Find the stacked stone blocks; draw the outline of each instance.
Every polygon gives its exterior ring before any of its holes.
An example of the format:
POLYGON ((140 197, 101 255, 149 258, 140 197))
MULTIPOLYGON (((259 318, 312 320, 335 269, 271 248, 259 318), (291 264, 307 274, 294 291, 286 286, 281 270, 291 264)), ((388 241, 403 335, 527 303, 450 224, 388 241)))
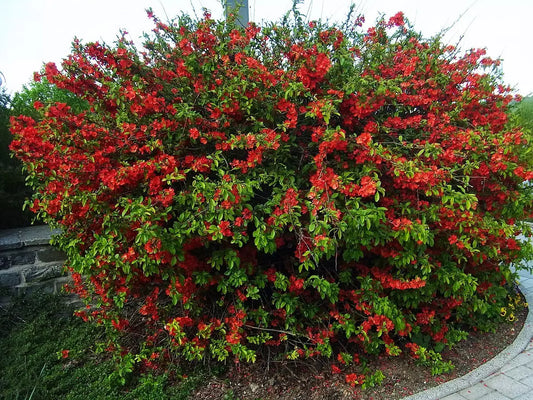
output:
POLYGON ((25 228, 4 230, 0 230, 0 287, 4 295, 21 294, 39 290, 49 293, 59 293, 63 285, 70 279, 63 271, 63 265, 65 261, 65 254, 49 244, 54 232, 47 226, 35 226, 25 228))

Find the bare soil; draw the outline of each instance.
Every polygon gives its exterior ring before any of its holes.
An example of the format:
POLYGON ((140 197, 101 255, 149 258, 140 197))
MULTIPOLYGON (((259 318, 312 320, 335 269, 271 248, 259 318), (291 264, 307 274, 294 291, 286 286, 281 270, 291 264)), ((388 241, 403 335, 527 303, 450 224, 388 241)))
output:
POLYGON ((278 363, 259 363, 232 367, 224 376, 211 378, 195 392, 193 398, 209 400, 343 400, 351 399, 372 400, 396 400, 419 392, 464 375, 491 359, 512 343, 522 328, 527 315, 527 309, 522 309, 516 313, 516 320, 512 323, 504 323, 491 333, 474 332, 450 350, 445 350, 442 354, 443 360, 452 362, 455 367, 451 373, 432 377, 430 368, 416 365, 415 360, 407 356, 392 357, 388 356, 378 357, 370 361, 370 368, 381 370, 386 377, 380 386, 363 390, 359 387, 353 388, 345 382, 344 374, 354 371, 343 371, 343 374, 332 375, 329 364, 324 362, 278 363))

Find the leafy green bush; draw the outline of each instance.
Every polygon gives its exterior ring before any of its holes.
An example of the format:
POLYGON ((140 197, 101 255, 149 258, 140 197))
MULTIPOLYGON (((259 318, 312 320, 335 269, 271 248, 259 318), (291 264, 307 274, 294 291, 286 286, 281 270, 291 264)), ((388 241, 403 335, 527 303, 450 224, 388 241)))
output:
MULTIPOLYGON (((61 71, 51 62, 44 70, 47 81, 88 101, 89 110, 78 113, 64 103, 34 104, 40 118, 22 117, 12 119, 13 149, 24 164, 36 193, 31 207, 43 220, 64 230, 57 243, 67 253, 75 281, 73 290, 86 299, 89 308, 77 312, 83 319, 104 325, 112 342, 108 348, 120 362, 123 381, 130 370, 158 370, 167 364, 209 359, 252 362, 273 348, 280 359, 331 357, 333 372, 341 372, 343 365, 360 362, 365 354, 400 354, 403 350, 442 371, 438 351, 464 338, 469 329, 488 329, 498 321, 515 276, 508 267, 530 251, 515 235, 528 229, 519 222, 532 213, 532 191, 520 184, 533 176, 526 162, 532 156, 525 134, 508 120, 507 107, 513 98, 492 71, 499 64, 476 49, 461 55, 453 47, 442 44, 439 37, 425 39, 409 27, 400 13, 363 32, 360 18, 342 26, 303 22, 299 16, 260 28, 252 23, 245 28, 211 19, 209 15, 198 21, 183 16, 167 26, 149 13, 157 26, 140 52, 123 37, 115 46, 76 42, 61 71)), ((374 383, 379 377, 352 373, 345 378, 352 385, 374 383)))
POLYGON ((533 97, 525 97, 517 104, 514 110, 516 115, 518 118, 520 125, 527 129, 531 132, 533 132, 533 97))

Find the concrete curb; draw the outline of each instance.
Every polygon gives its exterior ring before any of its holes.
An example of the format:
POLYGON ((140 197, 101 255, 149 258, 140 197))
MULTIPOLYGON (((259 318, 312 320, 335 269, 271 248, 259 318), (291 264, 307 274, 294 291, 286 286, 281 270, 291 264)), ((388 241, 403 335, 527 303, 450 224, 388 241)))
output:
POLYGON ((522 329, 516 338, 514 342, 492 359, 474 370, 463 376, 410 396, 404 398, 404 400, 437 400, 472 386, 497 371, 519 354, 526 348, 533 337, 533 313, 531 309, 533 306, 533 291, 529 290, 520 284, 519 287, 527 302, 530 306, 526 320, 522 329))

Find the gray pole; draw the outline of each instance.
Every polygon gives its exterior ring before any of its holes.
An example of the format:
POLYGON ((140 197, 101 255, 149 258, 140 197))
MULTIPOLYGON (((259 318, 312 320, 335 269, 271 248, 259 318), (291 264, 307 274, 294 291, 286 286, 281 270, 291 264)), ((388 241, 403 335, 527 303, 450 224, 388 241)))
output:
POLYGON ((225 13, 227 18, 231 11, 236 12, 237 22, 239 22, 242 26, 246 26, 248 24, 249 20, 248 4, 248 0, 226 0, 225 5, 225 13), (238 11, 236 11, 238 7, 238 11))

